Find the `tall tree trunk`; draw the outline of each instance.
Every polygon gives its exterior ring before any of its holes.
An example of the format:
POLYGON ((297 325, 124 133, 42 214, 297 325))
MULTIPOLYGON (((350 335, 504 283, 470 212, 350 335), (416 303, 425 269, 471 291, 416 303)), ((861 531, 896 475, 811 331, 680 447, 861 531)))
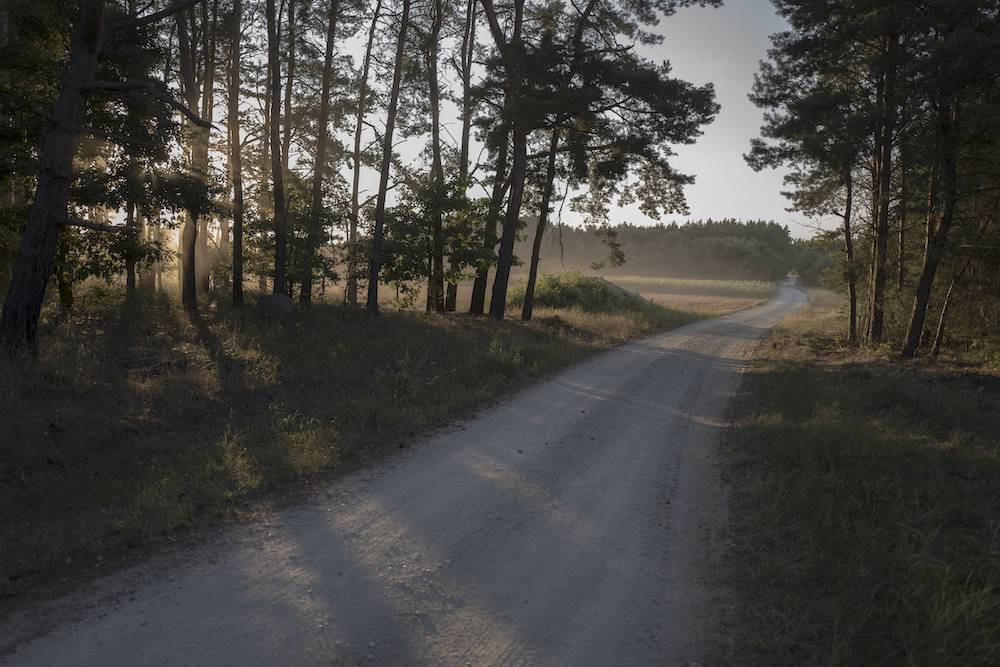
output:
POLYGON ((522 65, 523 57, 522 32, 525 0, 514 0, 510 42, 506 40, 494 5, 493 0, 481 0, 497 48, 504 60, 505 80, 505 94, 503 114, 504 127, 510 127, 512 134, 512 146, 513 152, 507 213, 505 217, 498 254, 490 307, 490 317, 498 321, 504 318, 506 294, 513 255, 513 246, 517 230, 526 174, 527 152, 527 138, 530 130, 520 106, 522 102, 522 65))
POLYGON ((853 241, 852 220, 853 198, 853 176, 849 169, 845 174, 844 179, 846 191, 846 199, 843 220, 844 247, 845 259, 845 277, 848 285, 849 307, 849 343, 854 344, 857 340, 857 293, 853 241))
POLYGON ((954 133, 955 111, 954 99, 942 104, 939 113, 939 124, 941 152, 942 189, 941 194, 941 213, 935 230, 926 253, 918 281, 906 337, 901 353, 904 358, 912 358, 920 344, 927 310, 937 270, 944 253, 954 216, 957 199, 957 181, 956 150, 954 133))
MULTIPOLYGON (((180 264, 179 277, 183 304, 190 309, 197 306, 196 246, 200 211, 189 209, 185 211, 185 218, 179 239, 180 251, 180 264)), ((196 57, 188 30, 189 23, 187 11, 177 15, 177 27, 181 90, 189 109, 197 109, 200 95, 195 70, 196 57)), ((207 175, 207 143, 205 153, 205 163, 201 159, 202 155, 200 138, 204 130, 191 122, 185 120, 185 131, 192 173, 194 178, 203 182, 207 175)))
POLYGON ((330 107, 330 98, 333 79, 333 58, 339 0, 332 0, 329 11, 321 89, 320 111, 318 121, 318 134, 312 186, 310 219, 308 225, 300 293, 300 303, 306 305, 311 302, 313 279, 313 266, 318 248, 322 226, 323 200, 323 183, 326 172, 329 137, 330 107))
POLYGON ((53 122, 40 156, 35 195, 0 318, 0 347, 10 357, 23 350, 37 351, 36 338, 39 315, 57 248, 60 222, 66 217, 70 185, 73 178, 73 162, 86 105, 89 85, 93 82, 104 34, 104 0, 82 0, 70 49, 68 66, 53 113, 53 122))
POLYGON ((900 190, 899 213, 899 222, 897 242, 897 254, 898 262, 897 267, 896 286, 897 292, 903 292, 905 281, 906 247, 906 230, 909 201, 909 195, 907 167, 904 156, 900 155, 900 190))
MULTIPOLYGON (((488 212, 486 217, 483 238, 483 247, 491 255, 496 252, 497 236, 497 225, 505 194, 510 181, 507 176, 508 144, 506 129, 502 128, 502 136, 498 149, 496 159, 496 170, 488 212)), ((483 315, 485 308, 485 298, 488 282, 488 275, 489 269, 487 265, 478 271, 474 282, 469 313, 475 315, 483 315)))
POLYGON ((138 246, 139 232, 136 216, 136 208, 134 202, 128 201, 126 204, 126 220, 125 224, 128 237, 126 243, 125 259, 126 269, 126 291, 129 296, 134 295, 136 288, 136 251, 138 246))
MULTIPOLYGON (((56 267, 55 274, 58 294, 60 306, 64 312, 68 312, 72 310, 74 305, 74 298, 73 283, 66 274, 65 270, 60 267, 56 267)), ((62 235, 59 241, 59 245, 65 247, 67 243, 67 239, 66 235, 62 235)))
POLYGON ((432 243, 431 263, 428 287, 428 307, 440 313, 445 312, 444 283, 444 242, 442 202, 445 196, 445 180, 441 148, 440 125, 440 90, 438 76, 438 59, 439 39, 443 16, 442 0, 435 0, 433 21, 429 37, 427 69, 431 118, 431 133, 432 161, 431 172, 433 180, 432 243))
MULTIPOLYGON (((467 0, 466 15, 463 36, 461 65, 459 73, 462 81, 462 127, 459 150, 459 163, 458 168, 460 180, 466 188, 469 175, 469 153, 471 134, 471 124, 473 107, 471 97, 471 79, 475 42, 477 0, 467 0)), ((457 307, 457 283, 449 281, 446 288, 445 307, 446 312, 454 312, 457 307)), ((449 257, 450 271, 454 276, 460 268, 456 257, 449 257)))
POLYGON ((890 34, 884 38, 886 58, 885 71, 882 75, 879 116, 879 150, 877 160, 877 202, 873 246, 873 268, 871 276, 868 323, 866 342, 873 345, 881 344, 884 337, 885 296, 887 277, 887 256, 891 194, 892 159, 897 115, 896 87, 897 65, 895 59, 898 48, 898 35, 890 34))
POLYGON ((559 138, 559 130, 553 130, 551 135, 546 175, 538 217, 533 245, 528 279, 522 311, 522 320, 527 321, 532 320, 533 302, 533 297, 537 279, 540 250, 547 222, 554 183, 556 170, 556 162, 559 138))
POLYGON ((382 0, 377 0, 369 30, 357 100, 356 120, 354 138, 352 199, 349 223, 348 240, 348 257, 347 302, 352 305, 357 305, 358 279, 357 252, 359 216, 360 206, 359 199, 361 159, 361 145, 368 94, 368 82, 372 51, 378 22, 381 14, 382 0))
POLYGON ((408 27, 411 0, 403 0, 399 31, 394 62, 394 70, 389 103, 386 114, 386 125, 383 141, 379 188, 377 197, 373 233, 372 250, 369 267, 367 299, 367 310, 377 316, 379 312, 378 295, 378 282, 382 261, 386 201, 393 146, 392 142, 398 108, 403 64, 406 46, 405 39, 408 27))
MULTIPOLYGON (((155 290, 155 273, 153 267, 146 265, 138 272, 138 286, 140 291, 149 292, 155 290)), ((147 245, 153 243, 156 239, 155 234, 155 230, 149 218, 148 210, 144 209, 141 212, 141 221, 139 229, 139 233, 142 239, 147 245)))
MULTIPOLYGON (((153 288, 162 292, 164 290, 163 281, 163 266, 162 262, 158 261, 154 264, 153 271, 153 288)), ((162 245, 164 241, 164 236, 160 221, 158 219, 153 226, 153 238, 162 245)))
MULTIPOLYGON (((213 119, 214 103, 214 91, 216 64, 216 43, 218 8, 218 0, 213 0, 210 8, 207 0, 202 0, 202 55, 203 65, 201 103, 201 117, 211 124, 213 119)), ((209 231, 209 217, 203 213, 199 218, 195 262, 197 287, 200 292, 207 293, 210 288, 209 231)), ((198 163, 204 165, 206 181, 209 159, 210 127, 196 129, 198 163)))
POLYGON ((527 154, 527 139, 528 131, 523 120, 515 117, 513 125, 512 140, 513 156, 512 160, 510 192, 508 200, 508 206, 498 250, 497 263, 490 303, 489 314, 490 318, 497 321, 503 320, 505 314, 506 298, 513 257, 513 248, 520 219, 520 211, 523 197, 526 174, 527 154))
POLYGON ((284 104, 284 122, 282 134, 282 158, 283 180, 288 181, 293 119, 292 114, 292 95, 296 65, 296 33, 295 0, 288 0, 288 13, 287 18, 288 28, 287 62, 284 104))
POLYGON ((229 79, 228 106, 229 155, 233 196, 232 261, 232 301, 234 306, 242 306, 244 302, 243 287, 243 241, 244 201, 242 167, 242 151, 239 114, 242 13, 242 0, 234 0, 233 5, 229 79))
POLYGON ((286 260, 287 246, 286 207, 284 185, 284 165, 280 135, 281 75, 279 54, 280 38, 278 33, 275 0, 266 0, 266 17, 268 41, 268 64, 270 79, 270 91, 269 95, 270 119, 269 137, 274 207, 273 222, 275 241, 275 257, 273 286, 272 290, 274 294, 286 294, 286 260))

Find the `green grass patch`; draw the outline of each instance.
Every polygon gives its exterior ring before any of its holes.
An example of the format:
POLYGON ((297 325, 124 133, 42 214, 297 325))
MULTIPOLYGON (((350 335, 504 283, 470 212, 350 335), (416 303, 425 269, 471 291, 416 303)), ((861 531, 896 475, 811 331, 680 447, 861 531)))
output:
MULTIPOLYGON (((542 310, 565 310, 564 318, 581 330, 618 331, 621 323, 627 321, 635 324, 635 328, 628 333, 613 336, 619 341, 656 330, 675 327, 700 319, 697 315, 656 304, 600 277, 584 276, 577 272, 563 272, 539 276, 534 295, 534 308, 542 310)), ((525 289, 523 283, 512 286, 507 305, 519 309, 524 303, 525 289)))
POLYGON ((839 301, 827 298, 777 331, 762 347, 762 357, 745 379, 736 424, 727 448, 733 485, 734 557, 739 612, 734 620, 739 661, 754 664, 823 665, 862 664, 992 665, 1000 663, 1000 406, 1000 378, 985 371, 924 362, 904 366, 887 357, 852 352, 841 345, 843 319, 839 301))

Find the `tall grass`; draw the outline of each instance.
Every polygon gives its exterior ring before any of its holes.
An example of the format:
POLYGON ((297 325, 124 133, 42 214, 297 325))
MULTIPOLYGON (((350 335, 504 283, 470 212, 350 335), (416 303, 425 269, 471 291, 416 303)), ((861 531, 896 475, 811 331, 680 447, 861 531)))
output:
POLYGON ((740 661, 761 664, 814 665, 875 664, 928 665, 1000 665, 1000 416, 1000 377, 928 363, 900 366, 891 358, 850 352, 840 344, 844 325, 841 311, 828 301, 785 326, 762 348, 763 356, 744 383, 742 407, 728 449, 734 488, 732 517, 737 531, 734 550, 740 611, 737 620, 740 661))

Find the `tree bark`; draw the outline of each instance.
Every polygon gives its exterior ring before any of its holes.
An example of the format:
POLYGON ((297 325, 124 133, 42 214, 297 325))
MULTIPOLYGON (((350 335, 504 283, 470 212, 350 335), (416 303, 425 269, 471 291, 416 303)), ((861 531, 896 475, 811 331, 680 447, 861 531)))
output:
POLYGON ((527 321, 532 320, 534 290, 537 281, 538 265, 540 257, 540 250, 547 222, 556 171, 556 161, 559 138, 559 130, 552 130, 546 174, 533 244, 529 274, 522 311, 522 320, 527 321))
POLYGON ((513 249, 523 197, 527 157, 527 138, 530 131, 520 109, 522 81, 521 62, 523 58, 522 33, 524 10, 524 0, 514 0, 510 43, 506 41, 492 0, 481 0, 497 48, 504 62, 505 78, 504 122, 512 129, 512 147, 513 151, 507 212, 505 217, 498 254, 489 313, 492 320, 502 320, 505 313, 506 295, 513 256, 513 249))
MULTIPOLYGON (((187 209, 179 240, 180 250, 180 284, 184 307, 193 308, 197 306, 196 244, 198 233, 198 219, 200 211, 187 209)), ((187 12, 181 12, 177 17, 179 64, 182 94, 189 109, 198 109, 199 93, 195 71, 195 56, 188 29, 187 12)), ((185 130, 192 173, 196 179, 204 180, 207 170, 207 163, 201 163, 200 136, 203 130, 193 123, 185 120, 185 130)), ((207 149, 205 155, 207 161, 207 149)))
POLYGON ((497 265, 494 280, 489 311, 489 317, 497 322, 503 320, 505 314, 506 298, 513 257, 513 248, 520 219, 520 212, 523 196, 526 173, 527 153, 527 136, 528 132, 523 120, 515 118, 512 136, 513 150, 510 191, 506 216, 504 221, 497 259, 497 265))
POLYGON ((70 50, 68 67, 53 114, 53 126, 48 135, 41 153, 35 195, 0 318, 0 346, 7 355, 12 356, 24 350, 37 352, 37 329, 39 316, 58 243, 60 222, 66 216, 70 187, 73 177, 73 162, 87 101, 89 85, 93 82, 103 37, 105 0, 82 0, 70 50))
MULTIPOLYGON (((483 236, 483 248, 491 254, 495 253, 497 242, 497 223, 509 181, 507 177, 508 145, 506 128, 502 128, 502 137, 498 149, 496 159, 496 170, 491 197, 490 205, 486 218, 483 236)), ((485 298, 487 287, 489 269, 487 265, 478 271, 473 285, 469 314, 483 315, 485 308, 485 298)))
POLYGON ((242 167, 242 152, 239 113, 242 12, 242 0, 234 0, 232 22, 228 101, 228 124, 231 179, 233 187, 232 269, 232 301, 234 306, 242 306, 244 302, 243 285, 243 241, 244 201, 242 167))
POLYGON ((379 312, 378 293, 378 282, 382 261, 386 201, 393 148, 392 141, 398 108, 402 71, 406 45, 405 41, 411 5, 411 0, 403 0, 401 18, 394 63, 394 69, 389 104, 386 114, 386 125, 383 140, 379 188, 377 197, 373 233, 372 251, 369 266, 367 301, 367 310, 376 316, 379 312))
POLYGON ((853 195, 853 177, 850 171, 846 171, 844 178, 846 193, 846 200, 843 218, 844 249, 845 257, 845 277, 848 285, 849 307, 849 343, 854 344, 857 340, 857 293, 854 257, 852 223, 853 195))
POLYGON ((930 298, 934 280, 947 243, 951 226, 953 222, 957 199, 957 179, 956 150, 954 132, 955 113, 954 100, 950 100, 939 110, 939 130, 940 134, 942 183, 941 199, 941 213, 932 238, 927 249, 918 281, 906 337, 901 353, 904 358, 914 357, 921 340, 927 308, 930 298))
POLYGON ((897 242, 897 254, 898 262, 897 267, 896 286, 897 292, 902 292, 905 286, 906 238, 907 211, 909 204, 909 193, 906 163, 902 154, 900 160, 900 181, 899 224, 897 242))
POLYGON ((441 148, 440 125, 440 90, 438 76, 438 48, 443 9, 442 0, 434 0, 434 16, 429 37, 427 69, 431 118, 431 138, 432 158, 431 173, 433 181, 432 242, 432 253, 428 289, 428 307, 440 313, 445 313, 444 276, 444 243, 442 202, 445 195, 445 180, 441 148))
POLYGON ((378 21, 381 13, 382 0, 377 0, 369 30, 357 100, 357 107, 354 139, 352 199, 348 236, 348 257, 347 302, 352 305, 357 305, 358 282, 357 251, 360 202, 359 204, 361 145, 368 92, 368 82, 373 45, 378 21))
POLYGON ((868 320, 867 321, 866 342, 871 345, 881 344, 884 335, 885 295, 887 279, 887 257, 891 187, 892 160, 897 113, 896 88, 897 65, 895 59, 898 43, 898 36, 890 34, 885 37, 886 65, 881 80, 877 169, 877 202, 873 246, 873 251, 868 320))
POLYGON ((313 279, 313 265, 318 248, 322 225, 323 201, 323 183, 327 168, 330 113, 330 98, 333 79, 333 58, 339 0, 332 0, 329 11, 321 89, 320 109, 318 121, 318 134, 312 186, 310 219, 308 225, 300 293, 300 303, 307 305, 311 302, 313 279))
POLYGON ((134 295, 136 290, 136 252, 139 232, 136 217, 135 203, 129 200, 126 204, 126 226, 129 231, 129 235, 127 242, 125 255, 126 273, 126 291, 129 296, 134 295))
MULTIPOLYGON (((459 150, 459 163, 458 168, 460 180, 466 188, 469 175, 469 154, 471 134, 472 107, 471 92, 471 77, 475 44, 476 12, 478 5, 478 0, 467 0, 466 15, 463 37, 460 75, 462 82, 462 127, 459 150)), ((454 312, 457 307, 457 283, 449 281, 446 288, 445 307, 446 312, 454 312)), ((456 258, 450 257, 450 269, 453 275, 457 273, 460 267, 456 258)))
POLYGON ((270 80, 270 90, 269 97, 270 117, 269 137, 274 206, 273 221, 275 241, 275 257, 273 287, 272 292, 278 294, 286 294, 286 260, 287 246, 286 207, 284 185, 284 165, 280 133, 281 77, 279 56, 280 38, 278 33, 275 0, 266 0, 266 17, 268 41, 268 64, 270 80))
MULTIPOLYGON (((202 12, 202 56, 203 66, 201 100, 201 117, 209 123, 212 123, 214 108, 214 92, 216 61, 216 43, 218 8, 218 0, 213 0, 210 11, 207 0, 201 2, 202 12)), ((203 213, 199 216, 195 263, 197 287, 200 292, 207 293, 210 288, 209 231, 209 217, 203 213)), ((203 179, 207 182, 209 158, 210 127, 199 127, 195 130, 197 158, 199 165, 204 171, 203 179)))
POLYGON ((288 13, 287 17, 288 29, 287 62, 284 104, 284 123, 282 131, 282 168, 283 181, 288 182, 293 119, 292 114, 292 94, 296 65, 296 33, 295 0, 288 0, 288 13))
MULTIPOLYGON (((154 268, 146 264, 138 274, 138 287, 140 291, 147 292, 154 291, 156 278, 154 268)), ((143 240, 146 244, 150 244, 156 240, 155 235, 155 231, 150 221, 148 211, 144 209, 141 213, 141 222, 139 231, 143 240)))

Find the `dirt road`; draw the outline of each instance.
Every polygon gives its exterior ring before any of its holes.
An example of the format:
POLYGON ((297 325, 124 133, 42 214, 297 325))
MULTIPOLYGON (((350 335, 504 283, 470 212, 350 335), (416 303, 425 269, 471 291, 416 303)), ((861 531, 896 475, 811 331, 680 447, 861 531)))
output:
POLYGON ((21 612, 0 626, 0 665, 484 665, 641 665, 710 664, 719 659, 720 557, 726 509, 717 459, 719 428, 746 356, 757 338, 805 301, 801 292, 783 287, 775 299, 754 309, 705 321, 601 354, 511 398, 475 418, 433 436, 393 462, 348 476, 315 501, 276 513, 260 525, 233 527, 206 544, 161 557, 109 577, 59 602, 21 612))

